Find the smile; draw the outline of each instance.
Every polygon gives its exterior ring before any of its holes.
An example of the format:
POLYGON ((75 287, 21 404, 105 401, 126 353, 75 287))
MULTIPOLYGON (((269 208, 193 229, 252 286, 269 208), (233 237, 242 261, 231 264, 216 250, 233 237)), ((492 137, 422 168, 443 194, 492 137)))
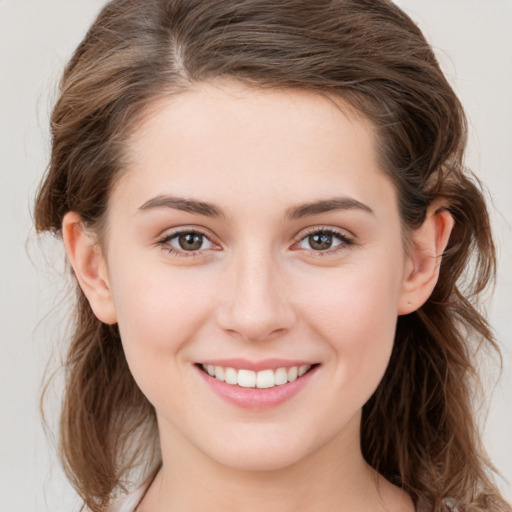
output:
POLYGON ((267 369, 256 371, 245 369, 238 369, 208 364, 201 364, 202 370, 219 381, 224 382, 230 385, 246 388, 253 388, 266 389, 286 384, 292 382, 306 374, 312 367, 312 365, 306 365, 287 367, 282 367, 275 369, 267 369))
POLYGON ((252 361, 244 359, 229 359, 225 360, 207 361, 195 364, 196 370, 201 379, 213 393, 229 403, 243 409, 261 410, 276 407, 291 399, 307 386, 314 378, 321 366, 321 363, 309 363, 305 361, 289 361, 281 359, 269 359, 262 361, 252 361))

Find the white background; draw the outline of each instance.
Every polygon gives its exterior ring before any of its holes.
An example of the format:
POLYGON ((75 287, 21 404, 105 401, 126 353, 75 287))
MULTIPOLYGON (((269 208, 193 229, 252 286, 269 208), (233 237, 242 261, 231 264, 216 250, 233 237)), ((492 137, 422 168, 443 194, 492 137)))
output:
MULTIPOLYGON (((39 386, 49 358, 58 349, 63 330, 62 306, 66 303, 64 281, 57 275, 63 260, 57 243, 45 244, 45 257, 31 227, 31 202, 49 156, 48 117, 62 67, 104 1, 100 0, 0 0, 0 512, 57 512, 74 510, 76 501, 57 464, 53 446, 44 435, 38 410, 39 386)), ((495 297, 489 309, 504 355, 503 375, 497 386, 491 385, 497 375, 498 367, 490 365, 488 391, 494 390, 485 431, 485 442, 495 464, 505 478, 498 481, 507 499, 512 500, 512 139, 512 0, 396 0, 422 27, 435 48, 442 64, 467 110, 471 127, 471 142, 468 161, 487 185, 494 200, 493 221, 496 228, 500 265, 495 297)), ((58 388, 52 396, 58 397, 58 388)))

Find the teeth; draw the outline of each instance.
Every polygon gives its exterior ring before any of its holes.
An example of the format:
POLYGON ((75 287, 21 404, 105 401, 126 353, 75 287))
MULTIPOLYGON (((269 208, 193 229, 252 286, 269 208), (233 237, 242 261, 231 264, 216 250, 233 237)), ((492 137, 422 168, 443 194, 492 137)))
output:
POLYGON ((225 382, 229 384, 236 385, 237 383, 237 371, 233 368, 226 368, 225 371, 225 382))
POLYGON ((270 388, 275 386, 275 378, 274 371, 269 369, 270 370, 265 370, 257 372, 256 377, 256 387, 261 388, 270 388))
POLYGON ((256 377, 257 379, 256 372, 242 369, 238 371, 238 375, 237 379, 238 385, 242 387, 253 388, 256 386, 256 377))
POLYGON ((286 368, 280 368, 278 369, 277 369, 274 375, 275 379, 275 384, 278 385, 282 385, 287 383, 288 381, 287 371, 286 368))
POLYGON ((300 377, 304 375, 310 367, 311 366, 305 365, 303 365, 299 367, 298 373, 298 377, 300 377))
POLYGON ((288 369, 287 376, 288 381, 290 382, 295 381, 298 375, 298 368, 296 367, 292 367, 288 369))
POLYGON ((244 369, 237 370, 233 368, 202 364, 203 369, 211 376, 230 385, 236 385, 247 388, 270 388, 292 382, 306 373, 311 367, 311 365, 305 365, 286 368, 282 367, 275 370, 269 369, 256 372, 244 369))
POLYGON ((215 370, 214 375, 218 380, 225 381, 225 371, 223 367, 219 366, 215 366, 215 370))

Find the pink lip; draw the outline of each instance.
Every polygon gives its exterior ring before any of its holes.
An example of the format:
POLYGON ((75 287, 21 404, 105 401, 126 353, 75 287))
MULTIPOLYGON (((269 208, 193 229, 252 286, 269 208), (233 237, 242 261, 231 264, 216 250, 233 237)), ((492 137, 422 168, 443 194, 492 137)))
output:
POLYGON ((259 371, 269 369, 276 370, 283 367, 288 368, 295 366, 312 365, 316 363, 300 360, 292 360, 275 358, 256 361, 240 358, 234 358, 232 359, 219 359, 202 361, 198 364, 203 364, 217 366, 221 366, 226 368, 245 369, 255 371, 259 371))
MULTIPOLYGON (((245 409, 265 409, 275 407, 290 399, 294 396, 310 382, 311 378, 319 366, 315 366, 305 374, 293 381, 286 384, 263 389, 255 388, 246 388, 235 385, 231 385, 221 381, 209 375, 197 366, 195 367, 200 376, 213 392, 223 399, 236 406, 245 409)), ((287 361, 287 365, 276 366, 276 368, 289 366, 298 366, 287 361)), ((237 368, 251 369, 243 364, 237 368)), ((273 367, 263 366, 264 370, 273 367)), ((226 365, 229 367, 238 367, 233 365, 226 365)), ((217 364, 221 367, 225 364, 217 364)))

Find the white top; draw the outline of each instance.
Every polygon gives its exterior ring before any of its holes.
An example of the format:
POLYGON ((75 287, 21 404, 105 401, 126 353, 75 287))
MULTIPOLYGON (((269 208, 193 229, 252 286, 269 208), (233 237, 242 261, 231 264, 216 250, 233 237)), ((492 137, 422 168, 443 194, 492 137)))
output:
POLYGON ((125 497, 115 502, 108 510, 108 512, 135 512, 136 508, 140 503, 147 489, 147 486, 141 486, 132 493, 125 497))

